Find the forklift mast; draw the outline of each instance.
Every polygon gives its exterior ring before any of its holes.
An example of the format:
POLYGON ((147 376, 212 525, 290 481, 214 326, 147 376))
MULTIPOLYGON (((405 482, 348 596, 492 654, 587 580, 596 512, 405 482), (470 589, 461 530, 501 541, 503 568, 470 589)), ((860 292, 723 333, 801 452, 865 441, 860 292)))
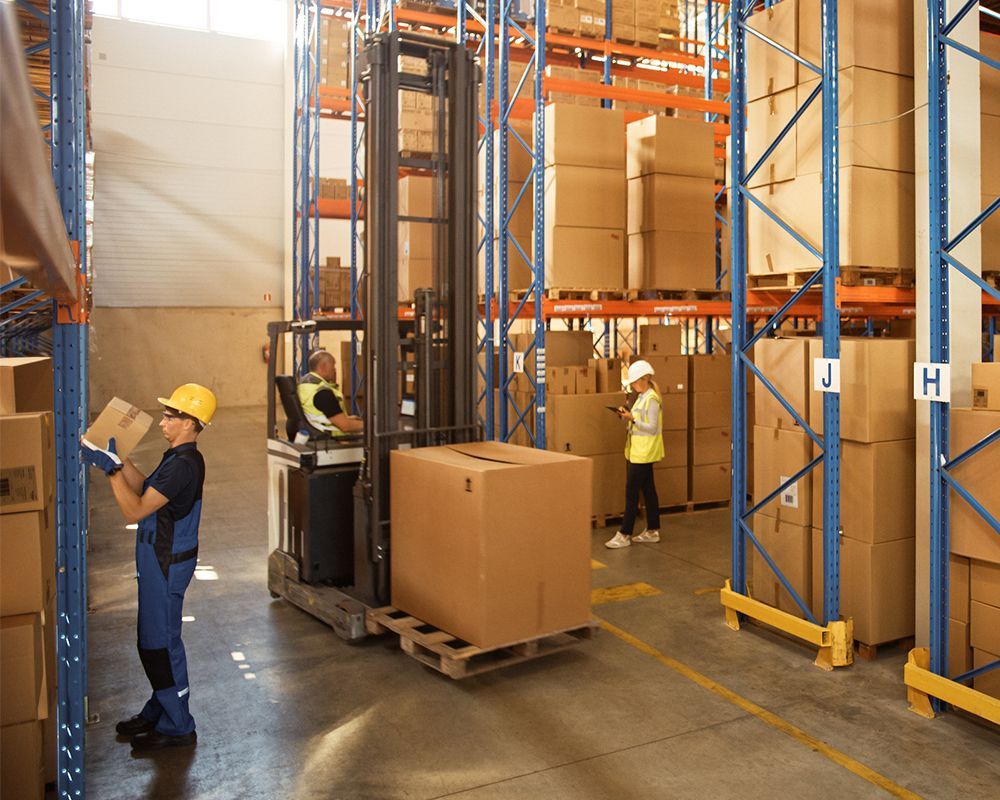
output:
POLYGON ((389 457, 393 449, 467 442, 480 438, 475 406, 476 277, 477 87, 479 70, 472 53, 460 43, 397 31, 372 35, 360 57, 360 84, 366 113, 364 212, 364 261, 358 292, 364 331, 362 343, 364 442, 365 458, 355 490, 355 596, 369 606, 389 603, 390 495, 389 457), (431 285, 416 288, 413 323, 399 323, 399 222, 433 226, 431 285), (434 127, 430 152, 400 152, 399 114, 405 92, 429 95, 434 127), (432 183, 431 217, 399 214, 399 179, 405 174, 429 176, 432 183), (400 390, 414 377, 412 395, 400 390))

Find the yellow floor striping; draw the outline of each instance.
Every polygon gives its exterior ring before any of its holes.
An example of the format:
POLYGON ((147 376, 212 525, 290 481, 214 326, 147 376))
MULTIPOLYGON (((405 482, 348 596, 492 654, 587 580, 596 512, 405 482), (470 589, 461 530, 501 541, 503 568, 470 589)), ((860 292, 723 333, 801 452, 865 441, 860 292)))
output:
POLYGON ((710 691, 807 747, 869 782, 895 797, 920 800, 920 796, 813 736, 775 714, 743 697, 623 630, 603 620, 598 619, 599 624, 606 630, 634 648, 656 659, 689 680, 710 691))
POLYGON ((720 592, 721 587, 705 587, 694 590, 693 594, 697 596, 702 596, 720 592))
POLYGON ((591 570, 605 569, 607 565, 597 560, 591 559, 591 570))
POLYGON ((618 602, 643 597, 655 596, 661 594, 660 590, 644 582, 593 589, 591 596, 591 605, 599 605, 611 602, 618 602))

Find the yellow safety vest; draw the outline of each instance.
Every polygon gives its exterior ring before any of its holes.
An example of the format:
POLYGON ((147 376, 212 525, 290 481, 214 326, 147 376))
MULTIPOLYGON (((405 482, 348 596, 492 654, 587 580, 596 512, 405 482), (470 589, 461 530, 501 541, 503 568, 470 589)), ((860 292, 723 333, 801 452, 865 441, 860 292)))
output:
POLYGON ((662 402, 660 396, 654 389, 650 388, 637 399, 631 410, 634 420, 629 422, 625 451, 625 459, 632 463, 656 463, 664 458, 664 448, 662 434, 662 422, 663 416, 662 402), (657 432, 653 435, 643 434, 633 430, 636 422, 646 423, 649 410, 649 403, 654 398, 660 406, 659 423, 657 432))
POLYGON ((310 372, 297 387, 297 393, 303 412, 311 424, 319 430, 328 431, 334 436, 343 436, 348 435, 330 422, 328 417, 315 406, 314 400, 317 392, 326 389, 331 390, 339 403, 343 413, 347 413, 343 394, 337 386, 326 381, 314 372, 310 372))

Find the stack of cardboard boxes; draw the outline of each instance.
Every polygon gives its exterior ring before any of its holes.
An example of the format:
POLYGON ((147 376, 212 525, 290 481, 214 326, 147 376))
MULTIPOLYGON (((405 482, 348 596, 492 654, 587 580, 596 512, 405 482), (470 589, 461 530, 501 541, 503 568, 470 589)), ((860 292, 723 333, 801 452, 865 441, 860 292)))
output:
MULTIPOLYGON (((413 157, 430 153, 435 149, 433 103, 430 95, 412 90, 400 91, 398 118, 398 148, 406 156, 413 157)), ((404 73, 427 76, 427 61, 421 58, 399 55, 399 70, 404 73)))
MULTIPOLYGON (((564 67, 555 65, 547 65, 545 69, 546 78, 550 78, 571 80, 580 83, 602 84, 602 74, 596 70, 564 67)), ((547 98, 548 102, 566 103, 594 107, 601 107, 601 97, 591 96, 575 93, 570 93, 554 91, 547 91, 547 98)))
MULTIPOLYGON (((840 65, 840 261, 843 271, 860 270, 911 274, 915 266, 913 117, 906 113, 913 104, 913 4, 900 0, 855 0, 839 7, 840 65), (878 120, 888 120, 876 125, 863 124, 878 120)), ((821 106, 819 96, 750 183, 765 204, 817 249, 822 249, 822 189, 821 106)), ((748 37, 748 164, 753 164, 818 84, 818 76, 755 37, 748 37)), ((820 65, 820 0, 784 0, 751 18, 751 26, 811 62, 820 65)), ((748 213, 749 273, 762 276, 817 268, 816 258, 753 206, 748 213)))
MULTIPOLYGON (((402 221, 398 223, 398 292, 400 302, 412 302, 416 288, 429 287, 432 281, 434 226, 431 222, 402 221)), ((398 198, 399 216, 433 217, 433 180, 430 176, 409 175, 399 179, 398 198)))
POLYGON ((320 60, 320 85, 334 88, 347 89, 350 78, 349 67, 351 30, 347 18, 336 18, 323 15, 320 22, 320 39, 318 56, 320 60))
MULTIPOLYGON (((840 606, 842 616, 854 618, 854 640, 870 645, 895 641, 914 634, 915 548, 915 411, 912 386, 912 364, 915 359, 915 341, 906 339, 841 338, 841 454, 840 477, 841 516, 840 561, 840 606)), ((823 472, 822 465, 813 472, 812 508, 813 606, 817 619, 822 610, 823 570, 823 472)), ((810 391, 810 425, 816 433, 823 434, 823 393, 810 391)), ((809 338, 809 363, 822 356, 822 340, 809 338)))
POLYGON ((324 199, 349 200, 350 196, 350 183, 344 179, 332 178, 319 178, 319 198, 324 199))
MULTIPOLYGON (((951 519, 950 634, 949 672, 952 676, 1000 660, 1000 539, 985 520, 963 499, 952 491, 950 506, 951 519)), ((951 410, 951 453, 956 456, 1000 428, 1000 363, 973 364, 973 408, 951 410)), ((994 518, 1000 518, 1000 483, 995 479, 1000 467, 1000 453, 995 445, 986 448, 952 470, 953 477, 978 500, 994 518)), ((974 679, 974 688, 1000 698, 1000 672, 994 671, 974 679)))
MULTIPOLYGON (((1000 136, 1000 72, 985 64, 980 64, 981 92, 981 179, 982 209, 986 208, 1000 193, 1000 157, 994 144, 1000 136)), ((985 221, 982 227, 982 271, 987 272, 1000 271, 1000 218, 995 213, 985 221)), ((980 52, 995 60, 1000 60, 1000 36, 982 31, 980 35, 980 52)), ((998 350, 994 349, 994 358, 999 360, 998 350)))
MULTIPOLYGON (((661 83, 622 75, 612 75, 612 86, 646 92, 662 94, 670 90, 661 83)), ((613 108, 628 112, 639 112, 643 114, 652 115, 675 116, 673 109, 668 109, 661 105, 652 105, 641 102, 616 100, 613 103, 613 108)))
POLYGON ((627 43, 634 43, 636 39, 636 22, 635 18, 636 8, 636 0, 612 0, 611 16, 612 20, 612 35, 615 40, 627 43))
POLYGON ((623 289, 626 209, 624 114, 620 111, 554 103, 545 106, 545 271, 547 288, 623 289))
POLYGON ((325 265, 319 267, 319 302, 320 308, 328 310, 337 309, 349 309, 351 304, 350 294, 351 290, 351 271, 349 266, 342 266, 339 257, 327 257, 325 265))
POLYGON ((689 500, 694 503, 713 502, 728 500, 731 494, 732 408, 731 377, 731 358, 725 354, 689 356, 690 371, 689 424, 690 479, 689 500))
POLYGON ((5 796, 38 800, 44 796, 44 783, 55 779, 55 560, 54 501, 55 483, 52 372, 49 358, 15 358, 0 360, 0 474, 3 480, 0 495, 0 712, 0 794, 5 796))
POLYGON ((642 119, 627 125, 628 224, 628 287, 638 289, 706 289, 714 286, 715 267, 714 220, 714 136, 712 126, 703 122, 656 116, 642 119))

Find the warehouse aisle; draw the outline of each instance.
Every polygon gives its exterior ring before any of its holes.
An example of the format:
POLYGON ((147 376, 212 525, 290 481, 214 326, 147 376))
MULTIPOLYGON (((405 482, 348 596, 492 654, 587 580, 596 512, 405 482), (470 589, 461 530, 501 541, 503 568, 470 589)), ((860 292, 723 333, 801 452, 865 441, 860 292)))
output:
MULTIPOLYGON (((607 628, 575 650, 465 682, 452 682, 407 658, 388 637, 348 647, 320 622, 268 595, 265 582, 266 528, 263 409, 221 411, 201 442, 207 465, 199 576, 187 593, 185 632, 200 745, 195 750, 135 759, 113 731, 115 721, 138 711, 148 688, 135 651, 135 592, 132 540, 100 476, 92 480, 90 573, 90 712, 101 718, 88 729, 88 796, 108 800, 137 798, 466 798, 621 798, 885 796, 887 790, 929 797, 996 797, 1000 791, 1000 734, 954 714, 929 722, 907 711, 901 679, 902 653, 829 675, 813 667, 808 650, 752 628, 738 634, 725 627, 715 591, 728 571, 728 510, 665 517, 664 542, 611 552, 601 546, 606 532, 594 531, 595 588, 630 586, 599 598, 627 596, 594 606, 607 628)), ((151 433, 135 459, 150 470, 164 447, 151 433)))

